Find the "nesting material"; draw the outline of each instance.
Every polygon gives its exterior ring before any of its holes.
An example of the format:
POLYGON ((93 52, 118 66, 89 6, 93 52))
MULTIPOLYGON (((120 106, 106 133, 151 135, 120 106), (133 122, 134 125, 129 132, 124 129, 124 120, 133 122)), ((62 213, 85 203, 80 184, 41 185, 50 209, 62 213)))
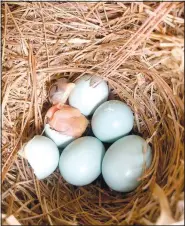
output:
POLYGON ((184 2, 138 2, 134 3, 124 2, 31 2, 2 3, 2 124, 3 128, 2 133, 2 213, 6 214, 6 218, 13 216, 21 225, 118 225, 140 225, 167 224, 183 220, 178 205, 184 198, 183 194, 184 182, 184 78, 184 2), (142 136, 151 145, 153 152, 153 161, 151 166, 140 179, 140 185, 135 191, 125 194, 113 191, 108 188, 101 177, 92 184, 82 187, 74 187, 63 180, 58 169, 45 180, 38 181, 27 161, 17 154, 24 144, 34 136, 42 133, 44 126, 44 117, 51 104, 49 103, 48 92, 51 83, 60 78, 66 78, 72 83, 85 74, 101 76, 107 82, 111 90, 110 99, 118 99, 128 104, 134 113, 134 133, 142 136), (156 193, 156 186, 160 187, 163 196, 168 203, 168 216, 161 223, 160 218, 164 212, 156 193))

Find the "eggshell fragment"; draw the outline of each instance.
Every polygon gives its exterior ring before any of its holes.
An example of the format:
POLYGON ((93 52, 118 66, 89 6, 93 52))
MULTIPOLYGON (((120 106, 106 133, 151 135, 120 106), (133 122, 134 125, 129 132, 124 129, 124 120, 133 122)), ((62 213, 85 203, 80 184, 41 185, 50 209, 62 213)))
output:
POLYGON ((109 89, 107 83, 101 78, 97 76, 94 76, 86 75, 77 80, 77 81, 74 88, 71 92, 69 96, 69 104, 74 107, 80 110, 81 113, 86 116, 92 115, 98 106, 104 102, 108 99, 109 91, 109 89))
POLYGON ((38 179, 43 179, 47 177, 54 172, 58 165, 59 159, 59 151, 55 143, 50 139, 44 136, 37 135, 27 143, 24 148, 24 155, 33 169, 35 174, 38 179))
POLYGON ((64 148, 71 142, 75 139, 73 136, 69 136, 61 133, 55 130, 51 129, 50 125, 48 124, 46 124, 45 127, 45 135, 54 141, 57 146, 57 147, 62 148, 64 148))

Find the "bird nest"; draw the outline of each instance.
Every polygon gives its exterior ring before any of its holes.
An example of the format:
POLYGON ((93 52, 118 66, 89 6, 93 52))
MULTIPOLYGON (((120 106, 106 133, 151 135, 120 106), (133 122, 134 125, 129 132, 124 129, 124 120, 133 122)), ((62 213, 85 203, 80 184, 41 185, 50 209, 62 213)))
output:
POLYGON ((184 80, 183 76, 184 66, 184 2, 147 2, 143 3, 103 2, 62 2, 15 2, 13 3, 3 3, 2 8, 2 117, 2 208, 4 224, 14 224, 18 221, 22 225, 111 225, 115 224, 130 225, 170 224, 181 220, 181 209, 184 196, 183 190, 184 186, 184 80), (17 155, 24 144, 35 135, 42 133, 46 111, 50 106, 48 99, 48 87, 54 80, 64 77, 72 81, 85 74, 98 75, 106 80, 111 90, 109 99, 119 99, 128 104, 134 112, 135 120, 133 132, 141 135, 151 145, 153 153, 153 160, 151 166, 140 179, 141 183, 137 189, 129 193, 121 193, 110 190, 104 183, 101 177, 89 185, 81 187, 72 186, 62 179, 58 169, 46 179, 38 181, 26 160, 17 155))

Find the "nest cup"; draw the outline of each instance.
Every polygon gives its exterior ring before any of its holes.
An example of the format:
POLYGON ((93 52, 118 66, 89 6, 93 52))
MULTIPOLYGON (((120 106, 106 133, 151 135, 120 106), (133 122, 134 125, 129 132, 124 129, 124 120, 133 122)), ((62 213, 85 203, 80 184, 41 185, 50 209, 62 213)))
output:
POLYGON ((13 215, 22 225, 117 225, 147 225, 155 223, 166 209, 160 201, 167 204, 167 216, 162 223, 171 223, 180 220, 180 212, 178 205, 184 198, 183 188, 184 184, 184 125, 184 86, 181 51, 183 47, 183 3, 83 3, 46 3, 4 3, 3 8, 3 42, 2 99, 3 126, 2 135, 2 180, 2 212, 8 217, 13 215), (151 166, 140 179, 141 183, 137 189, 129 193, 121 193, 110 190, 106 185, 101 176, 90 185, 79 187, 72 186, 63 180, 58 169, 45 180, 38 181, 27 161, 16 155, 27 141, 37 134, 42 134, 45 113, 50 106, 47 96, 50 84, 58 78, 64 77, 73 82, 85 74, 98 75, 107 81, 111 91, 108 99, 118 99, 128 104, 134 113, 135 121, 132 133, 140 135, 151 145, 153 153, 153 160, 151 166), (156 12, 156 21, 150 24, 153 29, 145 35, 142 29, 138 34, 140 44, 132 43, 134 34, 139 30, 150 17, 149 24, 153 19, 151 12, 156 12), (162 10, 165 17, 160 17, 158 7, 162 10), (174 36, 178 45, 174 44, 174 36), (169 222, 168 217, 174 218, 169 222), (168 42, 166 46, 161 44, 168 42))

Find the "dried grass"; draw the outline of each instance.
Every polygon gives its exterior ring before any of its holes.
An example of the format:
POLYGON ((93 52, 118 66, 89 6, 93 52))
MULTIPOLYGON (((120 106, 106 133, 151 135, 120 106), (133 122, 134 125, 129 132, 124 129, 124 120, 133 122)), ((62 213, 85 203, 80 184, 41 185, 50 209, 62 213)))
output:
POLYGON ((3 62, 2 77, 2 119, 3 123, 2 138, 2 160, 3 164, 2 173, 2 211, 8 216, 14 215, 21 224, 39 225, 43 224, 78 225, 109 225, 152 224, 156 222, 160 212, 159 202, 153 195, 155 184, 159 185, 169 202, 168 210, 176 221, 180 220, 176 206, 183 197, 184 179, 184 79, 183 75, 184 67, 184 3, 159 3, 149 2, 145 3, 101 2, 95 3, 75 2, 71 3, 45 2, 16 2, 12 3, 4 3, 2 7, 2 58, 3 62), (111 98, 121 99, 129 105, 135 113, 135 119, 134 132, 140 134, 151 143, 154 157, 152 165, 141 179, 142 183, 136 190, 128 194, 122 194, 110 190, 100 178, 90 185, 82 187, 75 187, 68 184, 61 178, 58 170, 45 180, 38 181, 26 161, 16 155, 24 143, 36 134, 40 134, 43 129, 43 119, 49 105, 47 93, 49 84, 55 79, 65 77, 73 81, 87 72, 104 77, 108 82, 112 90, 111 98))

